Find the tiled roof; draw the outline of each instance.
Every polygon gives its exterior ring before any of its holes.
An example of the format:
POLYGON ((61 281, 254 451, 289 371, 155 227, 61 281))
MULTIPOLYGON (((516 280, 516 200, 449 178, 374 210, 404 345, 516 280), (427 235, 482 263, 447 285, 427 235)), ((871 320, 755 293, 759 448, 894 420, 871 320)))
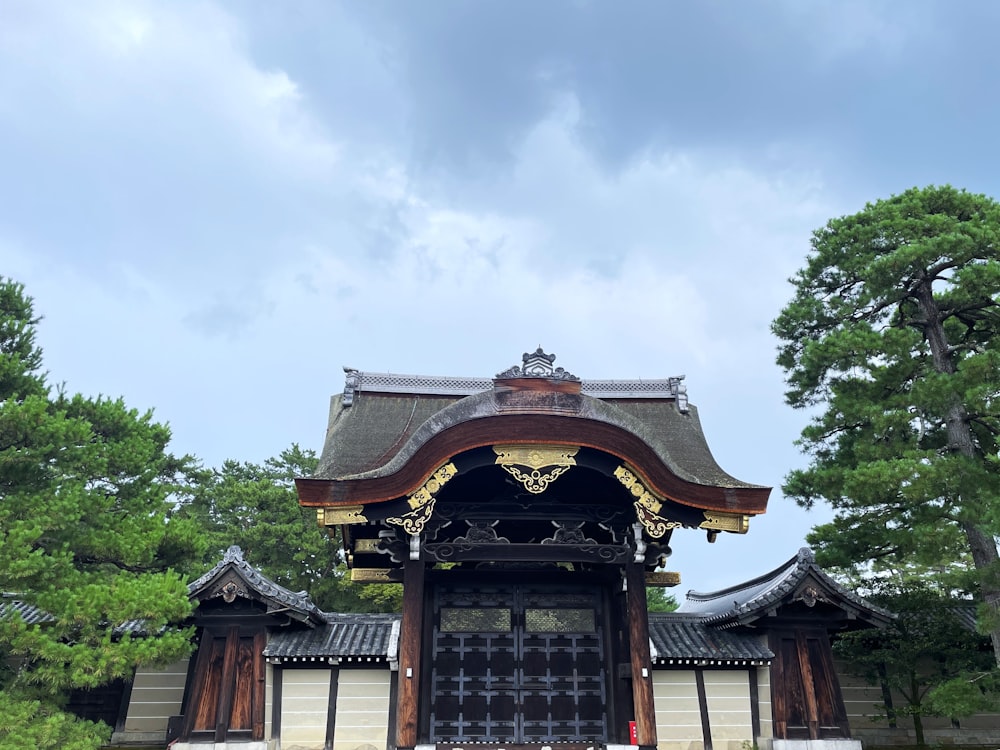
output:
MULTIPOLYGON (((268 606, 268 611, 277 610, 286 612, 300 620, 316 623, 322 622, 323 613, 312 601, 305 591, 293 592, 269 579, 245 561, 240 547, 234 545, 228 549, 221 560, 209 571, 188 586, 189 596, 201 600, 228 595, 224 586, 218 585, 228 572, 237 575, 256 596, 268 606)), ((235 594, 245 597, 250 593, 235 586, 235 594)))
MULTIPOLYGON (((16 594, 3 593, 0 597, 0 618, 16 612, 26 624, 30 625, 55 621, 53 616, 35 605, 16 598, 16 594)), ((131 633, 135 635, 142 635, 145 631, 145 620, 129 620, 115 626, 112 632, 116 635, 131 633)))
POLYGON ((28 624, 34 624, 53 620, 52 616, 32 604, 16 599, 14 594, 10 594, 4 593, 0 599, 0 618, 4 617, 15 612, 19 613, 24 622, 28 624))
POLYGON ((817 565, 811 548, 801 548, 796 556, 769 573, 725 589, 707 593, 689 591, 678 611, 702 616, 707 623, 725 627, 748 623, 783 604, 788 604, 809 578, 816 585, 815 593, 824 600, 850 610, 857 616, 874 624, 887 622, 895 616, 891 612, 871 603, 837 583, 817 565))
MULTIPOLYGON (((349 369, 347 391, 351 397, 332 399, 327 438, 313 479, 339 481, 381 478, 398 473, 427 442, 450 428, 502 416, 497 406, 493 381, 461 378, 437 378, 369 373, 349 369), (475 383, 476 388, 444 387, 453 381, 463 384, 475 383)), ((695 407, 688 405, 680 377, 645 381, 595 381, 590 389, 586 380, 572 410, 559 415, 616 429, 640 439, 678 478, 696 485, 765 491, 762 487, 733 478, 718 465, 710 451, 695 407)))
MULTIPOLYGON (((337 663, 364 662, 394 662, 397 656, 400 619, 398 615, 372 614, 327 614, 325 626, 309 630, 282 630, 274 632, 263 653, 269 661, 284 663, 332 662, 337 663)), ((682 664, 713 665, 743 665, 767 663, 774 655, 759 640, 758 636, 714 629, 700 618, 673 614, 652 613, 649 625, 655 663, 659 666, 682 664)))
POLYGON ((308 630, 282 630, 274 632, 264 651, 264 656, 274 662, 318 661, 361 662, 396 661, 400 616, 388 614, 325 614, 324 625, 308 630))
POLYGON ((658 665, 736 665, 767 664, 774 655, 761 641, 758 635, 738 633, 711 627, 702 618, 674 613, 651 613, 649 617, 649 631, 654 653, 653 662, 658 665))

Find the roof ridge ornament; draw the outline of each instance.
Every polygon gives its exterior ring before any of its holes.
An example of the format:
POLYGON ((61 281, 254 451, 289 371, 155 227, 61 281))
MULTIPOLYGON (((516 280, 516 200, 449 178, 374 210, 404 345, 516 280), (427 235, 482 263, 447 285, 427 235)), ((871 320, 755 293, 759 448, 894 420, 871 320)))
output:
POLYGON ((553 365, 556 355, 547 353, 539 346, 533 353, 523 352, 521 366, 516 365, 496 375, 496 379, 529 378, 539 378, 551 380, 559 380, 575 382, 580 382, 580 378, 560 367, 554 368, 553 365))

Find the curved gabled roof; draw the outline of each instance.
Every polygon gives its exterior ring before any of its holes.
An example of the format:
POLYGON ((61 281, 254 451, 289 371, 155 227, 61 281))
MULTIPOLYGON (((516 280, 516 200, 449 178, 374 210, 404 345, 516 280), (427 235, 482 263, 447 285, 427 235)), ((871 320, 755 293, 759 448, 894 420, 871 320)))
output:
POLYGON ((301 621, 311 624, 323 623, 323 613, 312 601, 306 592, 293 592, 271 580, 244 560, 240 546, 229 547, 221 560, 209 571, 188 585, 189 598, 201 602, 221 596, 228 602, 237 596, 259 601, 265 604, 268 612, 281 612, 301 621))
POLYGON ((722 469, 711 454, 695 408, 689 405, 680 378, 646 381, 597 381, 591 385, 559 371, 528 374, 515 367, 492 380, 469 378, 437 378, 364 373, 349 369, 345 395, 332 401, 327 439, 314 477, 296 481, 303 505, 363 504, 397 498, 415 491, 439 465, 466 451, 497 444, 530 443, 583 446, 614 455, 634 468, 658 494, 689 506, 747 514, 764 512, 770 488, 737 480, 722 469))
POLYGON ((729 627, 748 624, 760 618, 776 612, 779 607, 801 601, 811 608, 818 600, 847 611, 849 615, 875 625, 887 624, 895 615, 871 603, 842 586, 823 571, 816 563, 812 550, 804 546, 796 555, 779 567, 754 579, 718 591, 706 593, 689 591, 678 612, 701 615, 706 623, 719 627, 729 627))

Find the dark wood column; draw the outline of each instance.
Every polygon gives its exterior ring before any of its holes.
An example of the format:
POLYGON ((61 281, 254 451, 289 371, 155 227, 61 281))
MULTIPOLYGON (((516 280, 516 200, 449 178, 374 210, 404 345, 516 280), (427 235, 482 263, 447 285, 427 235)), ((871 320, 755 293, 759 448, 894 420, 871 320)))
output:
POLYGON ((409 560, 404 563, 403 598, 403 607, 399 647, 399 664, 397 718, 397 748, 412 748, 418 743, 419 701, 419 690, 421 675, 421 650, 422 642, 424 589, 424 564, 419 561, 409 560))
POLYGON ((626 566, 627 606, 629 639, 631 659, 632 687, 636 726, 637 744, 644 748, 654 748, 657 743, 655 715, 652 686, 652 669, 649 645, 648 612, 643 567, 630 561, 626 566))

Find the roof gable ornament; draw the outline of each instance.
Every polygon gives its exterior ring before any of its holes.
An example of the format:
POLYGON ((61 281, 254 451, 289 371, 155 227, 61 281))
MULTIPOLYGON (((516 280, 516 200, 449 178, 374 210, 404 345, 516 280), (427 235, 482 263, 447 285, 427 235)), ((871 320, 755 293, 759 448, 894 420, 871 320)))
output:
POLYGON ((539 346, 535 352, 522 354, 522 366, 514 366, 496 375, 497 380, 520 378, 537 378, 575 382, 580 382, 580 378, 568 372, 561 367, 552 367, 557 355, 547 353, 539 346))

